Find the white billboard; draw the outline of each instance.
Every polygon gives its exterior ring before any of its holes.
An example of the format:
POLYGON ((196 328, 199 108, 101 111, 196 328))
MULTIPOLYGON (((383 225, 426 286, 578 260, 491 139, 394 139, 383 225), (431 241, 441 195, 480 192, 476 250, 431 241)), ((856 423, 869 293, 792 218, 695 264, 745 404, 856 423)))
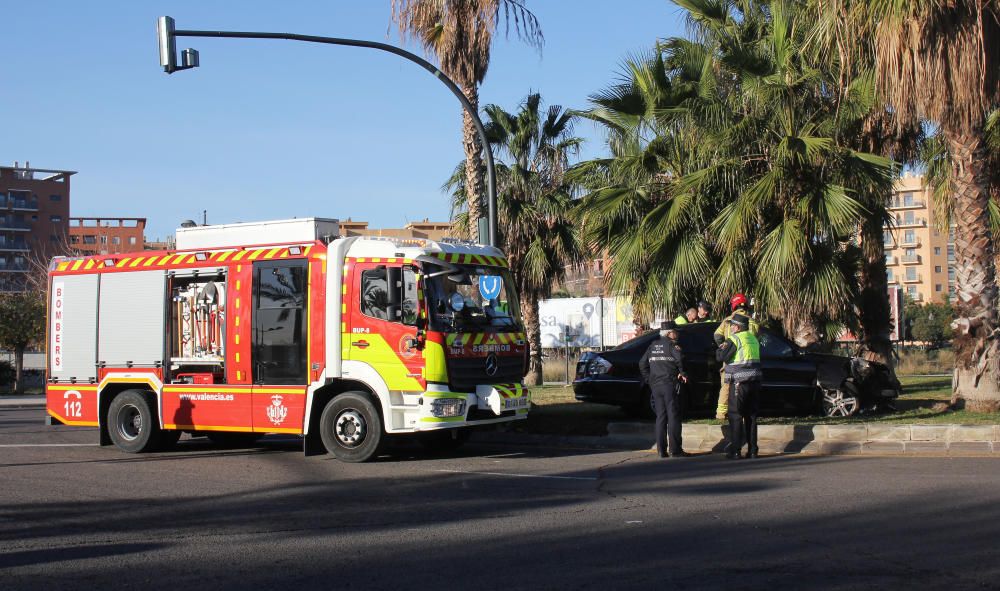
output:
POLYGON ((563 348, 567 346, 575 348, 598 348, 615 346, 637 334, 632 322, 632 309, 628 298, 606 297, 587 297, 585 298, 561 298, 542 300, 539 305, 539 318, 541 330, 542 348, 563 348))

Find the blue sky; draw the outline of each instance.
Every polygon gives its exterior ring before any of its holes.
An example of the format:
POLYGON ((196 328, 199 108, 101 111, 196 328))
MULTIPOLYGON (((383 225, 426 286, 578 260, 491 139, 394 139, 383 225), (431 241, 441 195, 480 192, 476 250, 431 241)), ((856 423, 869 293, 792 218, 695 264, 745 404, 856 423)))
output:
MULTIPOLYGON (((201 52, 201 68, 168 76, 159 68, 155 34, 156 16, 173 15, 180 29, 277 31, 401 42, 389 25, 389 0, 291 1, 31 1, 4 0, 0 105, 0 163, 29 160, 34 167, 76 170, 72 192, 72 215, 147 217, 147 237, 165 237, 185 218, 199 219, 204 208, 210 223, 311 216, 362 219, 377 227, 398 227, 420 218, 448 219, 448 200, 439 187, 463 155, 460 142, 460 106, 444 86, 409 61, 373 50, 277 41, 178 38, 178 48, 193 46, 201 52)), ((540 91, 546 103, 585 108, 588 95, 616 80, 622 58, 651 47, 657 39, 684 32, 678 8, 666 0, 528 0, 547 38, 542 54, 501 35, 495 43, 489 73, 480 91, 481 101, 513 110, 529 91, 540 91)), ((588 139, 583 156, 601 155, 603 141, 590 124, 581 122, 576 133, 588 139)))

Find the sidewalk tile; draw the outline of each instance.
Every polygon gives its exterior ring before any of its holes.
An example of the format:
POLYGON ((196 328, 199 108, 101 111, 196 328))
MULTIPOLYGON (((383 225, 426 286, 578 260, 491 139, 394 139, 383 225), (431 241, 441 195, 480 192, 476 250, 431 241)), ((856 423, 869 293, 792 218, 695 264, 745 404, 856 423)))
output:
POLYGON ((979 442, 951 442, 948 446, 948 450, 951 455, 961 455, 966 454, 977 455, 990 454, 994 445, 986 440, 979 442))
POLYGON ((911 441, 903 443, 907 454, 946 455, 948 443, 942 441, 911 441))
POLYGON ((905 441, 910 440, 911 436, 910 425, 895 425, 873 424, 867 424, 868 441, 905 441))
POLYGON ((941 442, 946 441, 952 426, 950 425, 911 425, 911 441, 922 441, 941 442))
POLYGON ((862 454, 882 455, 895 455, 904 453, 904 441, 869 441, 862 444, 861 451, 862 454))
POLYGON ((853 442, 865 441, 868 437, 868 430, 865 424, 857 425, 829 425, 825 428, 827 429, 826 439, 832 442, 836 441, 853 442))
POLYGON ((832 455, 857 455, 861 453, 861 443, 854 441, 828 441, 822 443, 822 453, 832 455))
POLYGON ((950 442, 986 442, 995 441, 995 425, 954 425, 950 433, 950 442))

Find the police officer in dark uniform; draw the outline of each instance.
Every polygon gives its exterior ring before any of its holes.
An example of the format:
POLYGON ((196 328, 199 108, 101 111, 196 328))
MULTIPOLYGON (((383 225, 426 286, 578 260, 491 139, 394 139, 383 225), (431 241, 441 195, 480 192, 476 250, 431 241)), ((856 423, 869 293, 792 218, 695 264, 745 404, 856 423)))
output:
POLYGON ((680 348, 675 342, 677 335, 675 322, 662 322, 660 332, 660 338, 652 342, 640 361, 639 368, 645 382, 650 388, 656 411, 656 446, 660 457, 671 457, 683 457, 690 455, 682 450, 679 382, 686 382, 687 378, 683 370, 683 362, 680 348), (665 439, 670 441, 667 447, 665 439))

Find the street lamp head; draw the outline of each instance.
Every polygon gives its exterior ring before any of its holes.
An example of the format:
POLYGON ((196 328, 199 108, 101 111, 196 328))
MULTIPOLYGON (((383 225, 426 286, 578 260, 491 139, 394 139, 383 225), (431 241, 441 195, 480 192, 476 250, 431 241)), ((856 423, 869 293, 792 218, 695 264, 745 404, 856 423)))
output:
POLYGON ((182 63, 178 66, 176 56, 175 23, 174 18, 167 16, 160 16, 157 22, 157 33, 159 48, 160 63, 166 73, 171 73, 200 66, 198 50, 186 49, 182 51, 182 63))

